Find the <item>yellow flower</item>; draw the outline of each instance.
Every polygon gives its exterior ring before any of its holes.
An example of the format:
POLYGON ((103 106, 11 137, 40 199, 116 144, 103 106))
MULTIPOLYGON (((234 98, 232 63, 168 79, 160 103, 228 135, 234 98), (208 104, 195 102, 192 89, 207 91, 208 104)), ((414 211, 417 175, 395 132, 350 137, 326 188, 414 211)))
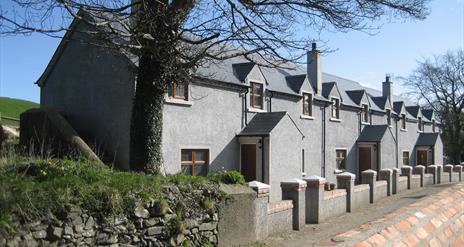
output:
POLYGON ((52 162, 50 161, 48 161, 48 165, 52 165, 52 162))
POLYGON ((60 166, 59 169, 62 171, 64 171, 64 166, 60 166))
POLYGON ((41 169, 40 173, 42 176, 46 176, 47 175, 46 171, 42 170, 41 169))

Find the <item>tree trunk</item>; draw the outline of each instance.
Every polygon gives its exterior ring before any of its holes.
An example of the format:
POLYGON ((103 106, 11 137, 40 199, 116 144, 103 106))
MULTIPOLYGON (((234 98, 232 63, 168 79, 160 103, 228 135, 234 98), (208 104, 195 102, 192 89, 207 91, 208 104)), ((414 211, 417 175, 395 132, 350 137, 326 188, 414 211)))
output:
POLYGON ((131 126, 130 157, 130 169, 138 171, 143 171, 150 173, 164 174, 165 169, 162 158, 162 140, 163 118, 163 111, 165 87, 166 83, 163 82, 163 69, 161 63, 150 53, 143 53, 140 57, 135 96, 133 103, 131 126))

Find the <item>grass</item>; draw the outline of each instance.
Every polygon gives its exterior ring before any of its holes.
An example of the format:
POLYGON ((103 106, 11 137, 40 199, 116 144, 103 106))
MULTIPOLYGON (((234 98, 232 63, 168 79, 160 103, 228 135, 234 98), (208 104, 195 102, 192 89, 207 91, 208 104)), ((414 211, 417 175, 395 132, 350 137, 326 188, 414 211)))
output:
MULTIPOLYGON (((8 228, 11 222, 32 222, 45 217, 50 213, 56 216, 64 216, 71 206, 78 206, 93 213, 97 217, 105 217, 110 215, 125 214, 131 213, 138 202, 158 201, 157 205, 163 213, 169 206, 162 193, 163 186, 168 185, 188 185, 187 188, 197 189, 227 180, 228 171, 222 171, 206 177, 194 177, 181 174, 162 176, 150 176, 142 173, 119 171, 114 170, 104 165, 83 159, 78 161, 58 159, 46 159, 28 158, 15 155, 2 156, 0 151, 0 228, 8 228)), ((204 207, 214 207, 214 202, 206 200, 204 207)), ((175 225, 174 229, 179 230, 180 225, 175 225)), ((176 212, 183 209, 176 208, 176 212)))
MULTIPOLYGON (((19 115, 23 112, 31 108, 35 108, 39 107, 39 104, 33 102, 17 99, 2 97, 0 97, 0 112, 2 116, 6 116, 19 119, 19 115)), ((17 127, 19 126, 19 122, 8 120, 2 119, 1 121, 0 119, 0 124, 9 125, 17 127)))

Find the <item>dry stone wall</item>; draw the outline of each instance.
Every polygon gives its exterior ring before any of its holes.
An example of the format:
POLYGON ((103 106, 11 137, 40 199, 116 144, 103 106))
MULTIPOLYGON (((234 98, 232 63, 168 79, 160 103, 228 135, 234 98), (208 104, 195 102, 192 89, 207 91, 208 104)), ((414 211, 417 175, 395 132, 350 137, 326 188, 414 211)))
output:
POLYGON ((126 215, 116 215, 104 217, 97 217, 93 213, 74 206, 68 206, 65 215, 49 215, 41 220, 21 225, 17 225, 14 233, 5 234, 0 232, 0 246, 96 246, 100 245, 111 246, 201 246, 209 243, 215 245, 218 241, 218 206, 222 198, 217 188, 205 188, 198 190, 191 188, 180 188, 176 186, 170 186, 163 189, 163 197, 167 198, 168 208, 161 208, 155 200, 134 206, 134 210, 126 215))

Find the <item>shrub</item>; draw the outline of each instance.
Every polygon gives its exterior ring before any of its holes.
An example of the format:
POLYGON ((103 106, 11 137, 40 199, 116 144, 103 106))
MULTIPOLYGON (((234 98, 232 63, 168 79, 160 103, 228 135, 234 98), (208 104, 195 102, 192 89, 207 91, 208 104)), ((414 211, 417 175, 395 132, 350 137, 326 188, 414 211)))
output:
POLYGON ((210 174, 209 176, 211 180, 228 184, 245 184, 245 179, 243 175, 236 171, 223 169, 220 171, 218 171, 210 174))

